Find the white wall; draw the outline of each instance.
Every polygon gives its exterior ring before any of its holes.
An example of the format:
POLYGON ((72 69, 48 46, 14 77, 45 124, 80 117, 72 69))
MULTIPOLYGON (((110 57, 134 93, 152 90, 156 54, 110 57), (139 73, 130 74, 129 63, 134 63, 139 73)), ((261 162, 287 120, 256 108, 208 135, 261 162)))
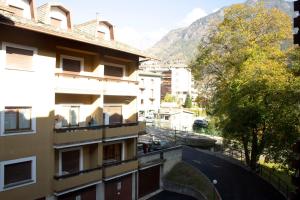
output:
POLYGON ((28 0, 7 0, 8 5, 10 5, 20 8, 24 9, 23 10, 23 17, 30 19, 31 19, 31 13, 30 4, 28 0))
POLYGON ((100 24, 98 28, 98 31, 104 32, 105 33, 104 38, 105 40, 110 41, 110 32, 109 27, 103 24, 100 24))
POLYGON ((157 113, 160 108, 160 104, 161 88, 161 77, 153 76, 146 76, 141 74, 138 79, 139 83, 140 86, 144 88, 144 90, 139 89, 138 102, 138 109, 141 110, 146 111, 153 110, 157 113), (153 103, 152 105, 152 101, 149 99, 153 97, 154 99, 153 103), (144 101, 144 104, 141 104, 141 99, 145 100, 144 101), (153 90, 153 95, 152 93, 153 90))
POLYGON ((68 28, 67 17, 66 13, 62 10, 59 8, 55 6, 52 6, 50 12, 50 19, 51 17, 61 20, 61 27, 59 28, 66 29, 68 28))

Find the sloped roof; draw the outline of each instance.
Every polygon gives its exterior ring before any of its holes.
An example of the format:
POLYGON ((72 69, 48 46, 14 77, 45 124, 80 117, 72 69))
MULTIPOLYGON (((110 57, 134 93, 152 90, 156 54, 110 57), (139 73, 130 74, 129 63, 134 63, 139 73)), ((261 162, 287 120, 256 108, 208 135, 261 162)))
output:
POLYGON ((86 43, 93 45, 110 49, 124 52, 139 56, 145 58, 151 58, 151 56, 147 55, 143 52, 139 50, 122 43, 115 41, 96 40, 94 35, 91 35, 82 31, 77 28, 72 29, 68 30, 59 29, 48 24, 38 21, 29 20, 25 18, 19 17, 15 15, 8 9, 1 7, 0 12, 0 24, 3 24, 32 31, 42 33, 59 37, 73 40, 86 43))

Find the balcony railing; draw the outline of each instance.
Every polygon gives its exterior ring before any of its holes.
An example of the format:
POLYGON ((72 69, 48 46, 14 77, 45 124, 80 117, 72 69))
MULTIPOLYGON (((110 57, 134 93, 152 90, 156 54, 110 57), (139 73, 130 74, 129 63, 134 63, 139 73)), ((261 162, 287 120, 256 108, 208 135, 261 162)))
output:
POLYGON ((97 95, 101 93, 102 87, 101 81, 102 79, 101 77, 94 75, 89 75, 70 72, 56 72, 55 75, 55 88, 56 92, 64 93, 81 94, 95 94, 97 95))
POLYGON ((54 191, 57 192, 65 191, 65 190, 76 187, 88 184, 102 180, 102 168, 100 167, 96 167, 96 168, 85 170, 75 173, 59 176, 55 176, 54 179, 54 191))
POLYGON ((103 87, 104 95, 109 95, 126 96, 137 96, 139 91, 138 83, 137 81, 125 80, 121 79, 103 78, 104 88, 103 87))
POLYGON ((108 178, 123 174, 129 172, 133 171, 138 169, 138 161, 136 157, 134 157, 134 158, 126 160, 103 164, 103 174, 104 178, 108 178))

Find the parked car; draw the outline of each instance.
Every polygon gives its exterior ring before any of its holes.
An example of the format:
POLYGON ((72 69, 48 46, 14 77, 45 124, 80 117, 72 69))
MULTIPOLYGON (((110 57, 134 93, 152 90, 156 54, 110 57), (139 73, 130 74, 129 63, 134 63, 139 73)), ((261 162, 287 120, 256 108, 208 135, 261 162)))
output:
POLYGON ((204 119, 198 119, 194 121, 193 125, 193 129, 203 128, 207 128, 208 126, 208 121, 204 119))

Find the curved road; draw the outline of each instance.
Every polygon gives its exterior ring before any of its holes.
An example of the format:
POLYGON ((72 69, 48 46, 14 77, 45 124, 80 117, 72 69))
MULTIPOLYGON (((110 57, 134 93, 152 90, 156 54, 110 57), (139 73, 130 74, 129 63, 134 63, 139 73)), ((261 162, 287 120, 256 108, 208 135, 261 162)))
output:
POLYGON ((218 182, 216 186, 223 200, 286 200, 283 196, 269 184, 251 172, 244 169, 225 160, 209 154, 204 153, 195 149, 187 147, 184 147, 183 152, 183 160, 196 167, 202 172, 211 180, 216 179, 218 182))

